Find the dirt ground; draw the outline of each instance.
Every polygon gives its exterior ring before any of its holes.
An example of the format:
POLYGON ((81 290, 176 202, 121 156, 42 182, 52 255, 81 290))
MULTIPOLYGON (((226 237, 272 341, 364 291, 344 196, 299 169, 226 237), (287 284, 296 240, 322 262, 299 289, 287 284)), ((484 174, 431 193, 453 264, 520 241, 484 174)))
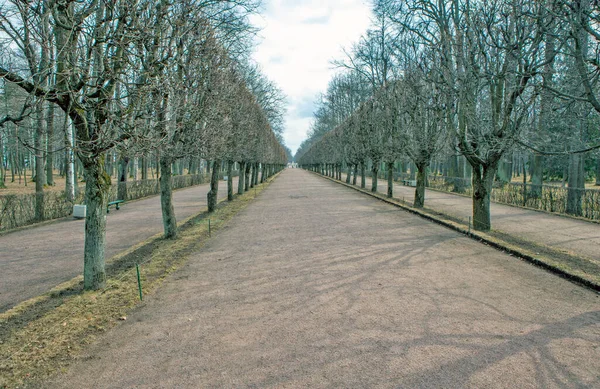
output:
MULTIPOLYGON (((25 194, 30 193, 35 193, 35 182, 31 180, 31 170, 27 170, 26 181, 25 180, 25 176, 22 175, 20 182, 18 176, 15 176, 15 181, 11 183, 11 178, 10 171, 6 171, 5 188, 0 188, 0 196, 5 195, 25 194)), ((43 189, 48 192, 60 192, 65 190, 65 177, 61 176, 59 170, 54 170, 53 177, 54 185, 48 185, 43 189)), ((149 179, 156 179, 151 168, 148 172, 149 179)), ((85 183, 79 181, 79 186, 83 191, 85 187, 85 183)), ((113 182, 117 182, 117 176, 111 178, 113 182)), ((141 169, 138 176, 141 177, 141 169)), ((132 178, 128 179, 132 181, 132 178)))
MULTIPOLYGON (((0 312, 6 310, 20 302, 44 293, 61 283, 83 273, 84 221, 68 217, 46 224, 8 233, 0 236, 0 312)), ((118 211, 113 209, 107 216, 106 257, 110 257, 163 231, 160 196, 154 196, 149 198, 125 203, 118 211)), ((180 190, 174 191, 174 206, 177 219, 179 221, 198 213, 206 206, 206 195, 210 186, 206 184, 180 190)), ((219 198, 226 198, 227 182, 221 181, 219 187, 219 198)), ((234 180, 234 187, 237 191, 237 180, 234 180)))
MULTIPOLYGON (((600 265, 600 224, 507 205, 491 203, 491 221, 493 230, 530 242, 536 242, 554 249, 592 260, 600 265)), ((472 198, 454 194, 430 190, 426 190, 425 201, 425 207, 451 216, 466 222, 472 214, 472 198)), ((394 197, 413 203, 415 188, 394 183, 394 197)), ((387 194, 387 181, 380 179, 378 183, 378 192, 387 194)), ((371 189, 371 178, 366 178, 366 188, 371 189)), ((345 183, 346 175, 342 174, 345 183)), ((357 181, 360 186, 360 176, 357 181)))
POLYGON ((49 388, 208 388, 257 387, 290 388, 302 387, 391 388, 591 388, 600 386, 600 300, 599 295, 433 223, 299 169, 289 169, 215 237, 121 325, 101 338, 63 375, 45 385, 49 388))
MULTIPOLYGON (((28 171, 27 176, 27 181, 25 181, 25 177, 23 175, 19 183, 18 175, 15 179, 15 182, 11 182, 11 178, 10 173, 6 175, 5 188, 0 188, 0 195, 14 195, 31 193, 35 193, 35 182, 31 180, 31 171, 28 171)), ((54 185, 45 187, 44 190, 48 192, 60 192, 65 190, 65 178, 60 176, 57 171, 53 175, 54 181, 54 185)), ((80 182, 80 186, 83 190, 85 184, 80 182)))

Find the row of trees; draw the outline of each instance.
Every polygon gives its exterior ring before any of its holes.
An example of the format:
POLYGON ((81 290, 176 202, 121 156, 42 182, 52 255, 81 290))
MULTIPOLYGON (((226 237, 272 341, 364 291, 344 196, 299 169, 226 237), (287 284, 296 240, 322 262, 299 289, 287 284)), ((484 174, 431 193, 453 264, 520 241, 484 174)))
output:
MULTIPOLYGON (((531 163, 532 183, 541 190, 544 162, 548 156, 568 156, 569 213, 581 213, 581 190, 585 186, 584 156, 593 157, 600 143, 598 91, 600 15, 597 5, 588 0, 572 2, 557 0, 530 2, 519 0, 474 1, 378 0, 373 3, 374 25, 342 60, 335 63, 346 70, 332 80, 316 114, 309 139, 303 143, 295 158, 300 164, 320 169, 322 165, 339 170, 342 165, 363 170, 369 161, 375 178, 382 162, 388 163, 388 196, 392 195, 391 171, 395 161, 409 157, 418 171, 415 206, 423 207, 426 169, 434 159, 446 159, 453 176, 465 177, 465 169, 459 162, 462 157, 469 163, 473 189, 473 224, 477 230, 489 230, 491 226, 489 205, 492 185, 504 160, 517 148, 533 154, 531 163)), ((373 179, 373 191, 378 183, 373 179)))
MULTIPOLYGON (((128 0, 106 1, 45 0, 26 2, 6 1, 0 8, 0 29, 4 35, 0 76, 6 85, 15 86, 26 92, 22 104, 0 119, 0 123, 18 126, 25 121, 35 121, 34 149, 38 193, 43 193, 44 159, 43 140, 52 125, 56 109, 64 113, 66 133, 64 147, 76 155, 83 168, 87 211, 85 228, 84 281, 85 289, 99 289, 105 285, 104 257, 107 196, 112 181, 106 171, 106 159, 108 151, 117 150, 125 172, 130 157, 151 152, 158 156, 163 220, 165 237, 177 237, 177 225, 173 209, 171 181, 173 163, 182 158, 201 158, 211 161, 212 175, 208 204, 210 212, 216 208, 218 172, 224 160, 231 169, 234 160, 256 172, 259 165, 263 167, 263 179, 286 162, 286 152, 280 141, 283 95, 247 60, 254 30, 246 18, 259 5, 251 0, 228 1, 168 0, 140 1, 128 0)), ((43 208, 43 195, 38 198, 41 213, 43 208)))

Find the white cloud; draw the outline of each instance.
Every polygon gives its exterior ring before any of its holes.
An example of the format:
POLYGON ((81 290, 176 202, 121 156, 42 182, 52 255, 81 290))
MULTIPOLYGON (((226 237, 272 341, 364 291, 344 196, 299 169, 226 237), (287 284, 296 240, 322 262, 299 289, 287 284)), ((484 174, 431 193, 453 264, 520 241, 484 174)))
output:
POLYGON ((264 14, 253 19, 254 24, 263 28, 260 34, 262 39, 254 56, 255 60, 260 64, 267 75, 280 86, 289 98, 289 106, 284 137, 286 143, 294 152, 306 136, 310 120, 306 118, 307 100, 315 100, 319 93, 324 91, 330 78, 336 72, 329 63, 333 59, 343 58, 342 47, 348 47, 360 37, 368 27, 370 19, 370 8, 364 0, 273 0, 268 3, 264 14))

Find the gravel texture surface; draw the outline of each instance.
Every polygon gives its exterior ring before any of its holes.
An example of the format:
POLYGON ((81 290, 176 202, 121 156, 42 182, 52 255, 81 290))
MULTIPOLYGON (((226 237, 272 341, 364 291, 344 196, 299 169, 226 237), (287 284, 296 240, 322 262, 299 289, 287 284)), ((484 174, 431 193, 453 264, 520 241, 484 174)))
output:
POLYGON ((51 388, 261 388, 265 387, 284 388, 561 388, 600 387, 600 296, 521 261, 420 218, 299 169, 287 169, 274 183, 212 239, 121 325, 104 336, 63 375, 46 385, 51 388))
MULTIPOLYGON (((528 209, 491 202, 491 217, 492 229, 510 235, 532 242, 536 242, 564 252, 590 259, 600 263, 600 224, 528 209)), ((439 191, 426 190, 425 201, 425 207, 460 219, 467 222, 472 213, 472 198, 439 191)), ((414 200, 415 188, 394 183, 394 197, 405 200, 411 204, 414 200)), ((387 180, 379 179, 378 184, 378 192, 387 194, 387 180)), ((371 190, 371 178, 366 178, 366 189, 371 190)), ((345 183, 346 175, 342 174, 345 183)), ((360 186, 360 176, 357 181, 360 186)))

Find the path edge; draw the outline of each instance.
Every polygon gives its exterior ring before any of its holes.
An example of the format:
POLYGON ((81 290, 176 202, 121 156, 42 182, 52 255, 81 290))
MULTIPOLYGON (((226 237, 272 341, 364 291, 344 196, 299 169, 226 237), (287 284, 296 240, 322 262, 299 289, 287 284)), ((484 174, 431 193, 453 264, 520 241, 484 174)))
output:
MULTIPOLYGON (((73 219, 73 214, 67 216, 46 220, 22 226, 7 230, 0 231, 0 237, 3 236, 8 235, 14 232, 18 232, 55 223, 57 223, 65 219, 73 219)), ((124 201, 127 203, 131 203, 139 201, 148 199, 154 197, 160 196, 160 193, 129 200, 124 201)), ((210 181, 207 182, 182 188, 173 189, 172 192, 175 192, 183 190, 189 189, 203 185, 210 185, 210 181)))
MULTIPOLYGON (((113 317, 116 311, 128 313, 145 305, 145 301, 137 301, 137 289, 131 286, 129 292, 135 289, 134 299, 137 303, 130 304, 125 301, 112 301, 115 312, 104 312, 101 322, 101 326, 90 329, 81 325, 81 336, 77 335, 71 343, 63 343, 60 354, 41 357, 36 354, 38 344, 44 344, 48 328, 39 326, 39 322, 44 320, 50 311, 35 317, 15 332, 8 333, 9 336, 0 343, 0 349, 5 348, 0 355, 0 373, 5 369, 12 374, 0 375, 0 387, 36 387, 50 376, 71 363, 85 345, 93 341, 99 335, 126 320, 126 316, 113 317), (15 375, 8 363, 12 359, 24 362, 20 367, 29 368, 27 374, 15 375), (29 328, 30 331, 42 329, 41 340, 24 337, 22 332, 29 328), (18 351, 13 354, 5 354, 13 340, 18 341, 18 351)), ((56 294, 75 286, 83 280, 83 276, 79 275, 54 287, 50 291, 22 302, 0 314, 0 326, 7 322, 33 306, 51 298, 56 294)), ((214 226, 213 231, 218 231, 258 198, 282 172, 278 172, 256 185, 258 192, 249 190, 240 195, 234 195, 234 203, 238 200, 238 205, 230 216, 214 226)), ((95 291, 84 291, 75 295, 60 305, 50 309, 53 311, 67 307, 66 305, 90 307, 95 305, 96 297, 110 292, 113 287, 108 279, 106 289, 95 291)), ((155 293, 168 276, 181 267, 191 258, 188 254, 184 257, 169 263, 159 278, 154 281, 150 295, 155 293)), ((163 238, 161 232, 119 253, 107 260, 107 264, 131 254, 144 246, 151 245, 163 238)), ((87 313, 83 315, 71 315, 62 317, 59 321, 54 320, 53 327, 60 329, 82 321, 92 320, 86 317, 92 314, 87 313)), ((205 206, 200 212, 181 221, 179 227, 191 222, 191 228, 200 223, 193 223, 198 218, 210 217, 214 213, 208 213, 205 206)), ((199 234, 195 239, 201 239, 197 249, 201 249, 211 238, 210 232, 204 231, 201 238, 199 234)), ((124 270, 132 278, 136 268, 124 270)), ((229 203, 226 198, 219 201, 219 204, 229 203)), ((201 222, 203 230, 207 230, 206 224, 201 222)), ((218 208, 225 210, 228 206, 222 206, 218 208)), ((176 243, 180 240, 165 240, 176 243)), ((121 292, 117 291, 116 300, 121 292)), ((116 281, 122 281, 122 277, 116 281)))
MULTIPOLYGON (((46 292, 28 299, 20 302, 12 307, 0 313, 0 320, 8 320, 15 314, 31 306, 51 297, 55 293, 73 287, 83 280, 83 275, 78 275, 70 279, 62 282, 56 285, 46 292)), ((162 239, 164 235, 163 231, 149 237, 144 240, 133 245, 128 248, 113 255, 105 260, 106 265, 125 257, 146 246, 154 243, 162 239)), ((177 222, 178 229, 183 227, 192 220, 202 216, 204 214, 208 215, 207 210, 207 206, 204 206, 196 213, 182 220, 177 222)), ((265 182, 270 184, 281 172, 279 172, 268 178, 265 182)), ((228 202, 227 198, 223 198, 217 201, 217 205, 228 202)), ((61 219, 53 219, 42 223, 50 223, 61 219)), ((31 228, 40 224, 35 225, 19 227, 21 228, 31 228)), ((235 194, 234 199, 241 195, 235 194)), ((143 200, 141 198, 132 201, 143 200)))
POLYGON ((388 198, 381 194, 372 192, 321 174, 306 170, 318 177, 327 179, 335 183, 354 190, 389 204, 455 231, 460 233, 472 239, 488 245, 496 249, 510 254, 524 261, 534 265, 559 276, 569 281, 592 290, 597 293, 600 293, 600 284, 593 281, 567 271, 550 263, 541 256, 515 245, 482 232, 467 229, 463 225, 447 219, 435 216, 426 212, 406 205, 394 198, 388 198))

